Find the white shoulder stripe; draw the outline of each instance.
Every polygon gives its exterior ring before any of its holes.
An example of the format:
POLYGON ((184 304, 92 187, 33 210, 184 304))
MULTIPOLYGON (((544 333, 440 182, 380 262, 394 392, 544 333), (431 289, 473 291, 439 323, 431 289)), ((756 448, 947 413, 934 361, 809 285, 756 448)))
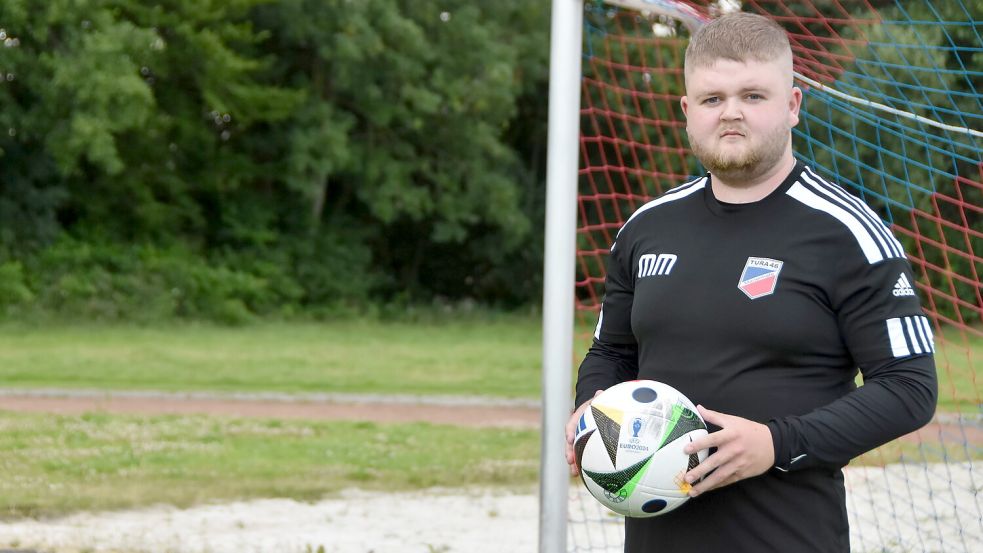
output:
POLYGON ((935 351, 934 342, 934 338, 930 323, 929 323, 927 318, 923 316, 915 317, 915 318, 921 331, 921 334, 925 341, 926 346, 929 351, 933 352, 935 351))
POLYGON ((893 318, 886 321, 888 333, 893 357, 897 358, 910 355, 910 351, 907 344, 901 322, 900 318, 893 318))
POLYGON ((839 202, 847 207, 852 206, 852 210, 864 219, 871 230, 879 236, 879 242, 892 253, 889 257, 905 257, 904 250, 900 243, 890 231, 877 214, 873 212, 868 205, 858 198, 850 194, 840 186, 832 184, 821 177, 806 165, 804 176, 807 181, 821 191, 824 187, 829 193, 834 194, 843 201, 839 202))
POLYGON ((620 229, 618 233, 619 237, 621 232, 635 217, 644 212, 657 206, 683 198, 703 189, 706 183, 707 179, 705 176, 672 189, 667 192, 662 196, 645 204, 633 213, 620 229))
POLYGON ((892 354, 895 358, 908 356, 914 354, 933 353, 935 349, 930 324, 925 316, 913 316, 887 319, 886 323, 892 354))
POLYGON ((809 207, 829 214, 844 224, 856 239, 869 263, 874 264, 886 258, 870 233, 861 223, 855 215, 810 190, 797 181, 788 191, 788 195, 809 207))
POLYGON ((865 226, 882 251, 886 254, 885 257, 896 257, 896 252, 886 238, 883 231, 878 229, 878 226, 884 227, 877 222, 872 220, 845 199, 838 195, 836 190, 829 186, 824 186, 809 176, 807 173, 803 172, 802 176, 804 184, 811 190, 823 196, 852 214, 865 226))

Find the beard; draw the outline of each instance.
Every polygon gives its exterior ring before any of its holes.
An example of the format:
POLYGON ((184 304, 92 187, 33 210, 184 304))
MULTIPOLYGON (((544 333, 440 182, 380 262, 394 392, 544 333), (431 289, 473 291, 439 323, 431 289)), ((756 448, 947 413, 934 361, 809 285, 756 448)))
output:
MULTIPOLYGON (((727 151, 721 146, 716 146, 695 139, 687 127, 687 132, 692 152, 710 173, 717 176, 732 185, 754 185, 757 179, 768 173, 781 161, 790 138, 790 127, 778 127, 763 137, 759 144, 750 143, 741 151, 727 151)), ((746 132, 743 140, 748 141, 746 132)))

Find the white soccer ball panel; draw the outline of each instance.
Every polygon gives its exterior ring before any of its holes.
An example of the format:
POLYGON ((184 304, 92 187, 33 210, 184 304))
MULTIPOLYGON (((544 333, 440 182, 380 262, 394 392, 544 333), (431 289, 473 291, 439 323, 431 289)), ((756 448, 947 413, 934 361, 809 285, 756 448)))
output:
MULTIPOLYGON (((652 465, 643 478, 641 484, 650 489, 658 490, 662 493, 684 496, 688 493, 690 487, 682 478, 689 468, 689 455, 683 452, 683 448, 692 441, 696 440, 708 434, 706 430, 701 429, 692 431, 677 439, 665 445, 655 456, 652 461, 652 465)), ((708 450, 702 450, 697 453, 700 463, 708 456, 708 450)))
POLYGON ((612 472, 620 469, 611 462, 611 460, 604 443, 599 434, 595 431, 589 438, 583 451, 582 465, 592 471, 597 472, 612 472))

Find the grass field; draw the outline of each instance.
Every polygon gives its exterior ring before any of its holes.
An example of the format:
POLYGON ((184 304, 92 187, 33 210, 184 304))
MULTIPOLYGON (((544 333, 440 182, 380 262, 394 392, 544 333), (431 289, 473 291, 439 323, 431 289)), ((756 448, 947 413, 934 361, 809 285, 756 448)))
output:
POLYGON ((140 417, 93 414, 76 417, 0 413, 0 517, 50 515, 73 511, 123 508, 162 503, 184 506, 217 500, 262 497, 285 497, 312 501, 350 487, 372 490, 407 490, 434 486, 491 485, 528 489, 537 480, 539 437, 533 430, 477 429, 425 424, 378 425, 373 423, 288 421, 170 416, 140 417))
MULTIPOLYGON (((18 516, 60 513, 82 509, 122 508, 163 502, 183 506, 205 501, 259 497, 313 499, 352 486, 368 489, 399 489, 476 484, 529 485, 537 479, 539 437, 536 431, 461 428, 423 424, 386 425, 343 422, 313 422, 170 416, 140 417, 96 414, 71 417, 0 413, 0 515, 18 516)), ((97 389, 322 392, 477 395, 533 398, 540 392, 540 321, 532 317, 503 316, 423 324, 375 322, 263 324, 236 329, 202 325, 145 328, 125 326, 0 327, 0 387, 44 387, 97 389)), ((962 343, 950 335, 940 342, 940 410, 978 414, 979 390, 972 362, 983 359, 983 339, 962 343)), ((860 461, 879 465, 902 458, 925 461, 967 458, 966 447, 929 449, 916 444, 895 442, 860 461)), ((586 351, 587 340, 581 337, 577 351, 586 351)), ((977 458, 978 447, 967 455, 977 458)))
POLYGON ((534 317, 507 316, 427 324, 362 321, 313 324, 262 324, 239 328, 197 325, 147 328, 128 326, 72 326, 37 328, 0 327, 0 385, 7 387, 41 387, 115 389, 376 393, 485 395, 509 397, 537 397, 540 391, 541 323, 534 317))
MULTIPOLYGON (((161 327, 114 326, 0 327, 0 387, 43 387, 117 390, 326 392, 473 395, 535 398, 541 394, 541 321, 533 316, 496 316, 430 323, 384 322, 369 320, 326 323, 274 323, 235 328, 200 325, 161 327)), ((973 364, 983 362, 983 337, 964 337, 952 332, 939 341, 940 411, 979 412, 980 386, 973 364)), ((582 356, 589 344, 589 328, 581 324, 573 357, 582 356)))

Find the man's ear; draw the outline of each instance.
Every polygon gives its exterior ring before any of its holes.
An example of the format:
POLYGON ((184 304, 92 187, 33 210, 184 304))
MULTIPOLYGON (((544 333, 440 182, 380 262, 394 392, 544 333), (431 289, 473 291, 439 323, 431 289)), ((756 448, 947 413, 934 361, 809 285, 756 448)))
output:
MULTIPOLYGON (((688 106, 688 100, 686 96, 682 96, 680 99, 680 105, 685 116, 686 114, 687 116, 688 106)), ((800 95, 801 97, 801 93, 800 91, 800 95)))
POLYGON ((789 127, 795 127, 799 121, 799 116, 802 100, 802 92, 800 88, 796 87, 792 87, 792 91, 789 102, 789 127))

